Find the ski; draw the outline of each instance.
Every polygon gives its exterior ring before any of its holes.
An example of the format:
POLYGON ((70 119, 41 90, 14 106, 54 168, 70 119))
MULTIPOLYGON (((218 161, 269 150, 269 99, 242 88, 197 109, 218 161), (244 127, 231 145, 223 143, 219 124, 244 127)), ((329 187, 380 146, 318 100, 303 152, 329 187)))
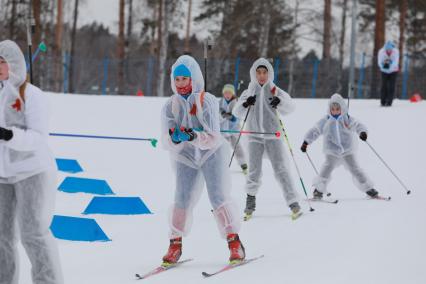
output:
MULTIPOLYGON (((294 220, 298 219, 303 213, 304 212, 300 211, 296 213, 291 213, 291 219, 294 220)), ((245 214, 243 218, 243 220, 247 222, 248 221, 251 219, 252 219, 253 215, 251 214, 245 214)))
POLYGON ((337 204, 339 200, 338 199, 328 198, 316 199, 318 198, 310 198, 307 200, 314 202, 320 202, 333 204, 337 204))
POLYGON ((382 196, 377 196, 375 197, 369 197, 366 199, 373 200, 377 200, 390 201, 391 199, 391 197, 389 196, 386 197, 382 196))
POLYGON ((260 256, 248 259, 243 260, 236 263, 232 263, 225 266, 221 269, 217 271, 212 273, 202 272, 202 275, 207 278, 221 273, 232 269, 249 263, 264 257, 264 255, 260 255, 260 256))
POLYGON ((173 264, 166 266, 161 265, 159 266, 147 273, 142 275, 141 274, 137 274, 135 275, 137 279, 135 280, 140 280, 145 279, 151 276, 156 275, 160 273, 177 267, 184 263, 194 260, 192 259, 186 259, 173 264))

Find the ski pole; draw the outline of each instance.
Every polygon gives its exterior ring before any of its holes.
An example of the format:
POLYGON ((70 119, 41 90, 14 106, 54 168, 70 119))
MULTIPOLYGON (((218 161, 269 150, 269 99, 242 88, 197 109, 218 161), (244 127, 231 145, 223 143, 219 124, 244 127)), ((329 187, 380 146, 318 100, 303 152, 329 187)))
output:
POLYGON ((318 171, 310 157, 307 151, 305 152, 310 162, 310 163, 312 166, 316 174, 318 175, 318 171))
POLYGON ((232 155, 230 161, 229 166, 230 168, 236 151, 236 149, 237 147, 241 138, 243 129, 244 129, 248 116, 251 108, 251 106, 249 106, 248 111, 247 109, 246 115, 239 133, 236 144, 235 144, 232 155))
POLYGON ((212 46, 208 39, 204 42, 204 89, 207 93, 207 79, 208 75, 207 71, 208 51, 211 50, 212 46))
MULTIPOLYGON (((46 52, 47 50, 47 48, 44 42, 41 42, 38 47, 34 54, 32 56, 31 63, 35 62, 35 61, 37 58, 41 50, 41 52, 46 52)), ((27 65, 27 72, 30 71, 30 61, 28 61, 26 67, 27 65)))
MULTIPOLYGON (((256 131, 230 130, 220 130, 221 133, 236 134, 258 135, 272 135, 278 138, 282 135, 281 134, 279 131, 275 132, 262 132, 256 131)), ((204 131, 203 128, 193 128, 191 129, 197 132, 202 132, 204 131)), ((182 132, 184 128, 185 127, 181 127, 182 132)))
POLYGON ((63 137, 82 138, 104 139, 123 140, 142 141, 150 141, 152 146, 156 147, 158 140, 153 138, 143 138, 125 137, 105 136, 88 135, 76 134, 71 134, 55 133, 51 133, 48 135, 52 136, 63 137))
POLYGON ((32 11, 32 0, 30 0, 28 10, 29 8, 28 14, 27 33, 28 52, 29 64, 30 83, 33 83, 33 77, 32 62, 31 57, 32 59, 32 33, 34 33, 35 27, 35 22, 32 11))
POLYGON ((392 174, 404 188, 406 191, 407 195, 411 193, 411 189, 410 191, 405 185, 398 177, 394 172, 387 164, 383 159, 377 152, 370 144, 368 141, 365 141, 366 143, 375 154, 382 162, 388 169, 392 174))
POLYGON ((295 167, 299 177, 302 187, 308 202, 310 209, 311 212, 314 211, 309 200, 306 189, 305 188, 304 183, 302 178, 297 164, 295 159, 294 154, 285 129, 284 125, 277 111, 275 111, 276 116, 280 124, 280 126, 284 135, 285 139, 286 142, 293 160, 295 167))
POLYGON ((237 133, 241 134, 264 135, 272 135, 278 138, 282 135, 281 134, 279 131, 275 132, 266 132, 250 131, 246 131, 240 130, 242 131, 234 130, 223 130, 219 131, 222 133, 239 134, 237 133))

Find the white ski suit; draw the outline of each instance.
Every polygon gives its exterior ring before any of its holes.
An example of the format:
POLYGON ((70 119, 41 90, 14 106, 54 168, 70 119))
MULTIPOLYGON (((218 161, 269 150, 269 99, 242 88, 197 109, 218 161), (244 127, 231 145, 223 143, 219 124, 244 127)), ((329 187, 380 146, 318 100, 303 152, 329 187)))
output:
POLYGON ((231 200, 229 193, 231 189, 231 182, 226 160, 230 155, 220 131, 219 107, 218 100, 213 95, 204 92, 204 82, 200 67, 193 57, 185 55, 178 58, 176 62, 172 67, 171 78, 171 86, 174 93, 162 108, 162 142, 165 148, 170 152, 176 172, 176 182, 175 201, 171 211, 170 217, 171 238, 186 236, 191 229, 193 207, 197 202, 205 182, 215 218, 222 237, 226 237, 230 233, 238 233, 241 224, 235 204, 231 200), (181 64, 185 65, 191 72, 192 86, 192 93, 185 97, 177 93, 173 75, 174 69, 181 64), (196 132, 197 137, 192 141, 188 141, 177 144, 173 143, 169 134, 169 129, 182 127, 202 130, 196 132))
MULTIPOLYGON (((222 133, 224 137, 230 144, 232 149, 235 149, 235 156, 240 166, 248 164, 247 163, 242 145, 239 142, 237 145, 238 134, 222 133)), ((221 130, 227 130, 240 131, 240 120, 236 116, 232 116, 232 119, 221 117, 221 130)), ((230 102, 223 98, 222 97, 219 103, 220 107, 220 114, 223 111, 227 113, 232 113, 233 110, 237 102, 237 98, 233 98, 230 102)))
POLYGON ((13 137, 10 141, 0 140, 0 284, 17 284, 19 271, 17 247, 16 225, 19 225, 21 240, 32 265, 32 282, 38 284, 58 284, 63 283, 60 261, 55 241, 49 229, 53 214, 56 190, 56 164, 48 146, 48 126, 49 116, 47 99, 41 90, 27 83, 23 99, 20 95, 19 88, 26 80, 26 66, 24 56, 19 48, 14 42, 8 40, 0 42, 0 55, 7 63, 9 67, 9 79, 0 83, 0 126, 13 131, 13 137))
MULTIPOLYGON (((248 88, 242 94, 234 109, 233 114, 241 119, 245 118, 247 111, 249 111, 246 123, 246 130, 250 131, 265 132, 270 132, 274 133, 281 130, 277 114, 285 115, 290 113, 295 110, 295 105, 289 94, 279 88, 273 83, 274 73, 272 65, 265 58, 260 58, 254 62, 250 70, 251 81, 248 88), (267 66, 269 81, 261 87, 256 78, 256 68, 261 65, 267 66), (254 105, 249 108, 244 108, 243 103, 251 96, 256 96, 256 101, 254 105), (281 99, 276 110, 271 107, 270 100, 275 96, 281 99)), ((298 197, 291 174, 288 158, 284 145, 284 141, 273 136, 261 135, 251 135, 248 139, 249 163, 249 172, 247 177, 246 190, 247 194, 254 196, 256 195, 261 184, 262 166, 262 160, 265 151, 270 160, 274 171, 275 177, 279 183, 286 201, 288 205, 298 201, 298 197)))
POLYGON ((359 135, 362 131, 367 133, 367 128, 353 117, 348 115, 347 110, 347 106, 343 98, 338 94, 334 94, 330 99, 328 106, 328 114, 315 124, 316 125, 307 132, 304 139, 306 143, 310 144, 316 140, 320 135, 323 135, 323 150, 326 156, 326 159, 320 170, 319 174, 314 180, 313 187, 323 193, 327 192, 327 185, 330 181, 332 170, 342 164, 351 172, 355 184, 361 191, 365 192, 373 188, 373 183, 359 166, 355 154, 358 143, 358 138, 355 133, 359 135), (330 108, 332 103, 338 103, 341 108, 341 114, 337 119, 330 115, 330 108))

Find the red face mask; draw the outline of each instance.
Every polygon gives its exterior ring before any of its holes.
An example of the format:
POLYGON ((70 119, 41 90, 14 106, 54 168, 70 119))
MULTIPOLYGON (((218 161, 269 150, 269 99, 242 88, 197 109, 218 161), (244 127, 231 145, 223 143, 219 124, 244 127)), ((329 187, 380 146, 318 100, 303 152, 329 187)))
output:
POLYGON ((392 50, 386 50, 386 53, 389 57, 392 53, 392 50))
POLYGON ((186 86, 182 87, 177 87, 176 85, 177 93, 181 95, 186 95, 192 93, 192 79, 190 79, 188 84, 186 86))

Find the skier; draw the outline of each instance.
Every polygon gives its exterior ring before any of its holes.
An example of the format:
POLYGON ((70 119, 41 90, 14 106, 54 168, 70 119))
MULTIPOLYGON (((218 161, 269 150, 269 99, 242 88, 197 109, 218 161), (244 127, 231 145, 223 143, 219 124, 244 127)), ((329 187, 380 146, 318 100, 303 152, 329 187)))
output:
MULTIPOLYGON (((223 88, 222 92, 223 96, 220 101, 220 113, 222 117, 221 122, 221 130, 231 130, 238 131, 240 130, 239 119, 231 113, 235 106, 237 99, 234 86, 230 84, 226 84, 223 88)), ((235 148, 235 154, 236 158, 239 163, 242 170, 245 175, 248 173, 248 168, 243 148, 242 148, 241 144, 237 144, 237 139, 238 139, 235 135, 227 133, 223 133, 223 135, 230 144, 233 150, 235 148)))
POLYGON ((391 106, 393 101, 395 90, 396 78, 399 71, 399 52, 395 45, 392 41, 387 41, 385 45, 379 50, 378 57, 378 65, 382 74, 381 99, 381 106, 391 106))
POLYGON ((32 265, 32 282, 39 284, 58 284, 63 283, 63 279, 57 246, 49 228, 53 215, 56 190, 56 164, 48 146, 48 126, 49 118, 47 98, 41 90, 26 81, 26 65, 24 55, 14 41, 6 40, 0 43, 0 160, 0 283, 17 284, 19 276, 16 225, 19 225, 21 241, 32 265))
MULTIPOLYGON (((289 94, 279 88, 273 83, 274 71, 270 63, 265 58, 260 58, 255 61, 250 70, 251 81, 247 90, 243 92, 232 113, 239 118, 243 120, 249 111, 246 124, 249 131, 268 132, 275 132, 280 129, 278 117, 278 113, 285 115, 290 113, 296 108, 289 94)), ((291 210, 293 219, 297 218, 302 212, 298 202, 298 196, 295 191, 294 184, 290 174, 289 164, 287 154, 284 147, 284 142, 274 136, 249 136, 248 142, 249 160, 249 172, 247 177, 246 190, 247 195, 246 199, 245 218, 247 221, 252 216, 256 206, 256 195, 261 184, 262 166, 262 159, 265 151, 270 160, 277 180, 279 183, 285 199, 291 210)))
POLYGON ((338 94, 334 94, 330 99, 328 105, 327 115, 316 123, 317 124, 306 133, 301 149, 302 152, 306 152, 308 146, 317 139, 320 135, 324 135, 323 148, 326 159, 320 170, 319 174, 314 180, 313 185, 314 191, 313 193, 314 199, 323 199, 323 194, 327 192, 327 185, 330 180, 332 171, 338 166, 342 164, 351 172, 354 181, 358 188, 372 198, 378 197, 378 192, 373 188, 373 184, 358 164, 355 153, 357 146, 357 141, 354 136, 356 132, 361 140, 367 141, 367 131, 366 127, 353 117, 348 115, 347 110, 347 106, 343 98, 338 94))
POLYGON ((162 108, 162 130, 163 134, 162 141, 166 149, 170 152, 176 174, 176 186, 174 203, 171 209, 170 224, 170 245, 167 253, 163 258, 163 266, 168 266, 177 263, 182 253, 182 237, 188 234, 191 226, 193 208, 198 200, 205 180, 210 201, 221 236, 227 239, 230 255, 229 259, 231 263, 239 262, 245 259, 245 251, 238 234, 241 223, 235 206, 230 199, 229 192, 231 188, 230 177, 226 162, 229 152, 220 133, 219 104, 217 99, 209 93, 204 92, 204 80, 199 66, 195 59, 187 55, 183 55, 177 59, 171 69, 171 86, 174 93, 162 108), (198 129, 199 133, 193 130, 198 129))

